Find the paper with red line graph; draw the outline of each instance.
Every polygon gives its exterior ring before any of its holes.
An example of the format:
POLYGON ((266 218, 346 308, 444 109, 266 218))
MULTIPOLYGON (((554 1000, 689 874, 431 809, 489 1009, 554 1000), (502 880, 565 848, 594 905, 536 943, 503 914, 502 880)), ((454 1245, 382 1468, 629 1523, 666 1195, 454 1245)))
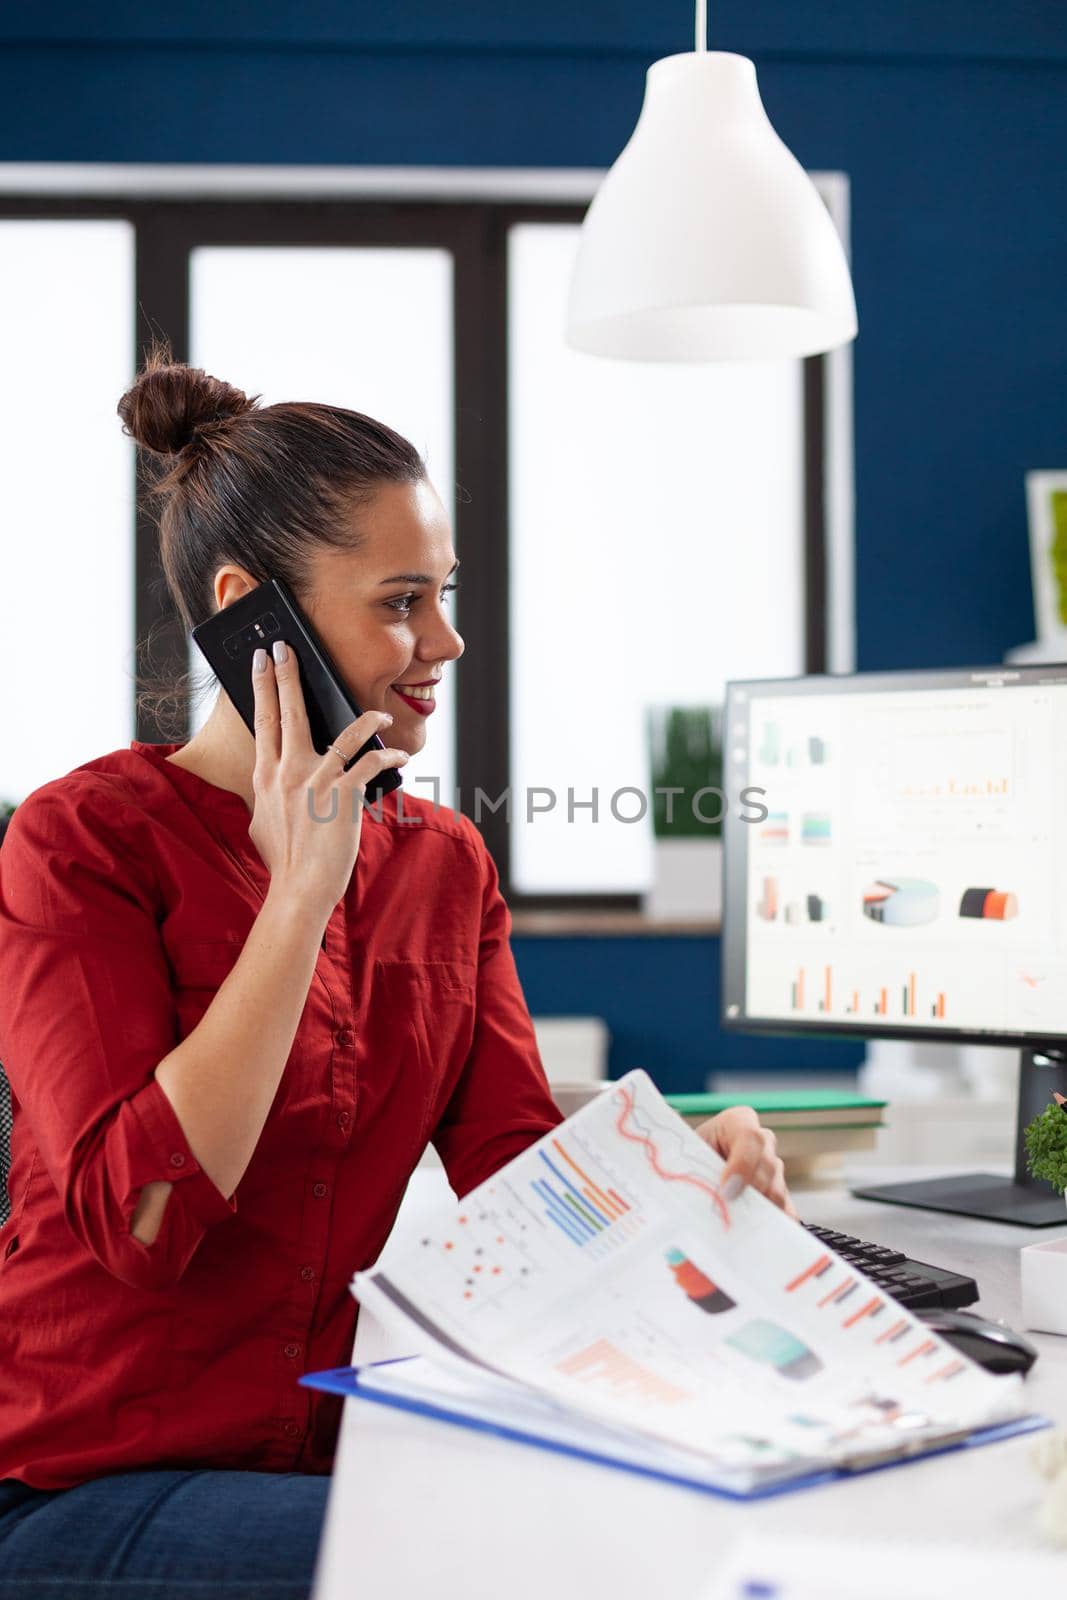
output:
MULTIPOLYGON (((1023 1415, 1020 1380, 994 1377, 967 1361, 764 1197, 748 1189, 728 1208, 718 1188, 724 1162, 663 1100, 645 1072, 631 1072, 471 1194, 394 1264, 355 1275, 352 1291, 374 1313, 406 1329, 413 1348, 452 1368, 450 1385, 480 1383, 499 1401, 509 1380, 567 1407, 569 1414, 631 1429, 711 1462, 730 1482, 761 1481, 883 1450, 912 1450, 987 1422, 1023 1415)), ((412 1380, 401 1364, 369 1379, 387 1386, 412 1380)))

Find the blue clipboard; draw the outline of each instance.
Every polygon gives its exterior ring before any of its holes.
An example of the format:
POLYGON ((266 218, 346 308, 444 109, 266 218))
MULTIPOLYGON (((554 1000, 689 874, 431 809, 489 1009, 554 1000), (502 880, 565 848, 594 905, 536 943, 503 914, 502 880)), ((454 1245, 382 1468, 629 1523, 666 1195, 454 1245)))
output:
POLYGON ((303 1386, 369 1401, 555 1453, 739 1502, 760 1500, 897 1467, 1051 1427, 1051 1419, 1033 1414, 975 1431, 965 1438, 952 1440, 916 1453, 864 1465, 825 1469, 740 1491, 710 1484, 705 1480, 597 1450, 568 1444, 526 1429, 472 1416, 450 1401, 436 1402, 363 1386, 359 1381, 360 1371, 403 1363, 408 1357, 368 1364, 366 1368, 346 1367, 305 1374, 298 1381, 303 1386))

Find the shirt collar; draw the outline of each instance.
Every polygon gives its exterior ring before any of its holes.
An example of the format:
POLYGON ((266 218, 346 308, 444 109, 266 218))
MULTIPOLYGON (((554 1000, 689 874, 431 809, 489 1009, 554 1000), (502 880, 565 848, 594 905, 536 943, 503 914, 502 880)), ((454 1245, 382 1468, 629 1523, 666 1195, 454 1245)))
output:
POLYGON ((242 822, 246 829, 252 818, 243 796, 213 784, 194 773, 166 759, 184 747, 184 743, 149 743, 133 739, 129 747, 134 754, 147 761, 161 773, 177 792, 194 807, 209 807, 215 811, 225 813, 242 822))

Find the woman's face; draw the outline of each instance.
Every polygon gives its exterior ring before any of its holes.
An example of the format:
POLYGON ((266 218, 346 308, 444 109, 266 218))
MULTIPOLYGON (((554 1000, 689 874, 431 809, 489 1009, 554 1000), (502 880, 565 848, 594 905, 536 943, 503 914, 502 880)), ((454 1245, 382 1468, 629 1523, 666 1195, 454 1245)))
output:
POLYGON ((448 518, 432 486, 424 480, 416 484, 384 484, 357 516, 363 542, 358 550, 319 549, 311 566, 313 589, 303 605, 361 710, 376 709, 389 712, 395 720, 381 735, 385 744, 414 753, 422 748, 434 709, 433 684, 441 678, 446 665, 460 657, 465 646, 450 619, 450 597, 457 565, 448 518))

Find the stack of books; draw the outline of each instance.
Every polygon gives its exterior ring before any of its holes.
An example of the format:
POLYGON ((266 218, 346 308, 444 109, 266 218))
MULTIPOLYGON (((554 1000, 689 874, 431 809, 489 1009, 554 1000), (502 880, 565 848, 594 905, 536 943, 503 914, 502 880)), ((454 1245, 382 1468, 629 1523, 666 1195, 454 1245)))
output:
POLYGON ((885 1101, 829 1089, 813 1090, 779 1090, 740 1094, 685 1094, 665 1096, 668 1104, 694 1128, 726 1108, 741 1104, 753 1106, 763 1124, 775 1132, 779 1152, 785 1166, 787 1182, 823 1181, 837 1174, 844 1153, 875 1149, 878 1130, 885 1125, 885 1101))

